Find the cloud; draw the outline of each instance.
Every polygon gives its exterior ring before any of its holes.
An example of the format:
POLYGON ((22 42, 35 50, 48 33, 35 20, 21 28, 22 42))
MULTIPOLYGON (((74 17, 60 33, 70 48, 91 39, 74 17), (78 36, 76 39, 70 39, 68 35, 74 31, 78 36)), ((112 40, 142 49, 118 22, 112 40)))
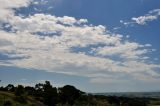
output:
POLYGON ((143 15, 145 16, 133 17, 130 19, 133 21, 129 22, 126 22, 122 20, 120 20, 120 23, 123 23, 125 25, 131 25, 136 24, 143 25, 147 24, 147 22, 153 21, 158 19, 160 16, 160 9, 156 9, 149 11, 148 14, 143 15))
POLYGON ((157 19, 159 17, 157 16, 150 15, 146 16, 134 17, 131 19, 134 21, 138 24, 142 25, 146 24, 146 22, 152 21, 157 19))
POLYGON ((134 42, 130 42, 126 41, 125 43, 120 43, 116 45, 112 46, 108 46, 100 47, 93 51, 96 51, 98 55, 99 54, 104 56, 108 56, 117 55, 120 57, 126 59, 124 60, 129 59, 138 59, 139 57, 139 60, 141 56, 143 57, 142 55, 148 52, 148 51, 147 49, 143 49, 144 47, 149 46, 150 46, 150 44, 142 45, 139 44, 134 42))
MULTIPOLYGON (((101 25, 96 26, 88 24, 88 20, 84 19, 75 19, 77 18, 67 16, 59 17, 52 15, 47 15, 42 13, 38 14, 31 15, 27 17, 22 17, 14 14, 12 8, 18 8, 22 6, 27 6, 29 1, 25 0, 26 1, 17 0, 19 1, 11 3, 9 7, 7 2, 4 11, 6 7, 11 8, 5 12, 6 16, 10 16, 10 12, 12 12, 12 17, 8 18, 7 22, 11 27, 12 31, 7 31, 2 28, 0 31, 1 35, 0 38, 1 44, 0 52, 10 57, 23 57, 25 58, 8 60, 7 61, 9 65, 30 69, 44 70, 44 71, 60 73, 79 76, 91 78, 91 82, 100 82, 104 79, 99 78, 103 75, 103 78, 110 76, 109 78, 116 81, 122 79, 127 75, 129 75, 135 79, 135 74, 142 75, 146 77, 151 76, 157 80, 158 73, 155 72, 155 70, 160 68, 160 64, 148 63, 146 54, 151 52, 151 44, 142 44, 124 39, 123 40, 123 35, 111 33, 105 26, 101 25), (78 48, 82 50, 88 48, 82 52, 78 51, 73 51, 73 48, 78 48), (44 34, 46 33, 50 33, 50 35, 44 34)), ((7 17, 1 17, 2 23, 6 21, 5 18, 7 17)), ((1 65, 6 65, 6 63, 2 62, 1 65)), ((106 80, 103 81, 106 82, 106 80)))
POLYGON ((0 0, 0 14, 1 12, 0 18, 0 22, 5 22, 10 18, 13 16, 14 16, 14 10, 12 9, 17 8, 19 8, 24 6, 28 6, 31 1, 32 0, 0 0))
POLYGON ((48 3, 48 0, 34 0, 32 3, 32 4, 37 5, 44 5, 48 3))

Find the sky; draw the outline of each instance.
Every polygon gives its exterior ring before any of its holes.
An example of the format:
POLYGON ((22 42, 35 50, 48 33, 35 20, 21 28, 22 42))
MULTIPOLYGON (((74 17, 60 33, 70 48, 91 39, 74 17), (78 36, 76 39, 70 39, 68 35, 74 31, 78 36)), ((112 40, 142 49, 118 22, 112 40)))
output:
POLYGON ((76 86, 79 89, 86 92, 130 92, 153 91, 160 91, 160 48, 159 44, 160 40, 160 1, 156 0, 79 0, 0 0, 0 77, 0 85, 4 86, 10 83, 15 85, 20 84, 33 86, 37 83, 42 83, 46 80, 50 81, 55 87, 61 87, 67 84, 76 86))

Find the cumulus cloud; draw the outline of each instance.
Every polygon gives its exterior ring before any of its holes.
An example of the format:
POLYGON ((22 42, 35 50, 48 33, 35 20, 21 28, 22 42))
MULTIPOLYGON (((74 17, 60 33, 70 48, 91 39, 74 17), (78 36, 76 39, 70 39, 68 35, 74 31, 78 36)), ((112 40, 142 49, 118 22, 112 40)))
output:
MULTIPOLYGON (((151 44, 145 44, 143 45, 138 43, 123 39, 123 35, 111 33, 107 30, 105 26, 101 25, 96 26, 88 24, 88 20, 84 19, 77 19, 73 17, 66 16, 62 17, 57 17, 53 15, 40 14, 36 14, 26 17, 22 17, 14 14, 12 8, 18 8, 22 6, 27 6, 30 2, 27 0, 19 0, 14 3, 14 2, 8 6, 8 2, 3 2, 6 8, 0 8, 10 12, 5 12, 7 17, 12 11, 12 17, 8 18, 7 22, 11 27, 12 31, 10 32, 3 30, 3 27, 0 31, 1 34, 0 39, 1 43, 0 44, 0 53, 5 54, 10 57, 21 57, 21 59, 17 59, 7 60, 8 64, 13 66, 31 69, 44 70, 49 72, 53 72, 86 77, 90 78, 92 83, 102 81, 103 79, 98 77, 100 77, 114 79, 117 81, 128 75, 128 74, 134 78, 139 75, 147 76, 153 76, 153 78, 156 78, 158 74, 154 71, 160 68, 159 64, 150 63, 145 59, 148 59, 146 55, 149 51, 150 53, 151 44), (81 49, 88 48, 82 52, 78 51, 73 51, 73 48, 77 48, 81 49), (49 36, 44 33, 51 32, 49 36), (114 60, 114 57, 119 58, 114 60), (38 34, 41 32, 42 34, 38 34), (120 76, 118 75, 123 74, 120 76)), ((6 17, 1 17, 2 24, 4 22, 6 17)), ((1 65, 6 65, 6 63, 2 62, 1 65)))
POLYGON ((0 14, 1 12, 0 18, 0 22, 5 22, 10 18, 13 16, 14 16, 14 10, 12 9, 17 8, 19 8, 24 6, 28 6, 31 1, 32 0, 0 0, 0 14))

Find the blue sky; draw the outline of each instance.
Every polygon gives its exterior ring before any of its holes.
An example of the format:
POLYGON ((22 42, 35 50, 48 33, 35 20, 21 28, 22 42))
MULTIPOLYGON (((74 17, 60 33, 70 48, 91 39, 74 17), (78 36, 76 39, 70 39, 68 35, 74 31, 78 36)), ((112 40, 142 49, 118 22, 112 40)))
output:
POLYGON ((1 85, 5 85, 9 83, 18 84, 30 85, 47 80, 51 81, 56 86, 62 86, 66 84, 71 84, 84 91, 89 92, 105 92, 150 91, 155 91, 160 90, 160 49, 159 45, 160 37, 160 29, 159 31, 160 23, 160 6, 159 8, 160 1, 152 0, 136 0, 132 1, 126 0, 102 0, 100 1, 96 0, 92 1, 88 0, 17 0, 15 1, 8 0, 4 1, 0 1, 0 13, 2 14, 0 17, 0 79, 2 80, 1 85))

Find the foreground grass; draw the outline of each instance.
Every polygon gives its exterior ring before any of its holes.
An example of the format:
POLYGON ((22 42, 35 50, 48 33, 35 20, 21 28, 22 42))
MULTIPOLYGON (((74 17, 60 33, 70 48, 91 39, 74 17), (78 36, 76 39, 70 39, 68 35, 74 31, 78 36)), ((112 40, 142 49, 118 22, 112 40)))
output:
MULTIPOLYGON (((16 100, 16 96, 12 92, 0 91, 0 106, 45 106, 44 104, 37 100, 33 97, 31 96, 27 96, 26 99, 26 103, 21 103, 16 100)), ((86 97, 86 98, 87 99, 83 100, 84 99, 83 97, 81 101, 77 101, 73 106, 131 106, 129 105, 117 105, 113 103, 114 104, 109 103, 109 100, 104 97, 99 96, 95 96, 91 98, 90 97, 86 97)), ((147 106, 160 106, 160 99, 147 99, 148 103, 147 101, 147 106)), ((63 106, 71 106, 68 104, 63 104, 63 106)), ((142 101, 145 99, 143 98, 139 98, 140 101, 142 101)), ((62 106, 62 104, 60 103, 55 106, 62 106)), ((143 106, 141 105, 135 105, 138 106, 143 106)), ((133 99, 134 101, 134 98, 133 99)), ((132 99, 131 100, 132 102, 132 99)))
POLYGON ((0 106, 5 106, 3 105, 8 106, 44 106, 44 104, 36 100, 32 97, 31 96, 27 96, 26 101, 26 103, 21 103, 15 100, 16 98, 16 97, 13 93, 9 92, 6 92, 0 91, 0 106))

